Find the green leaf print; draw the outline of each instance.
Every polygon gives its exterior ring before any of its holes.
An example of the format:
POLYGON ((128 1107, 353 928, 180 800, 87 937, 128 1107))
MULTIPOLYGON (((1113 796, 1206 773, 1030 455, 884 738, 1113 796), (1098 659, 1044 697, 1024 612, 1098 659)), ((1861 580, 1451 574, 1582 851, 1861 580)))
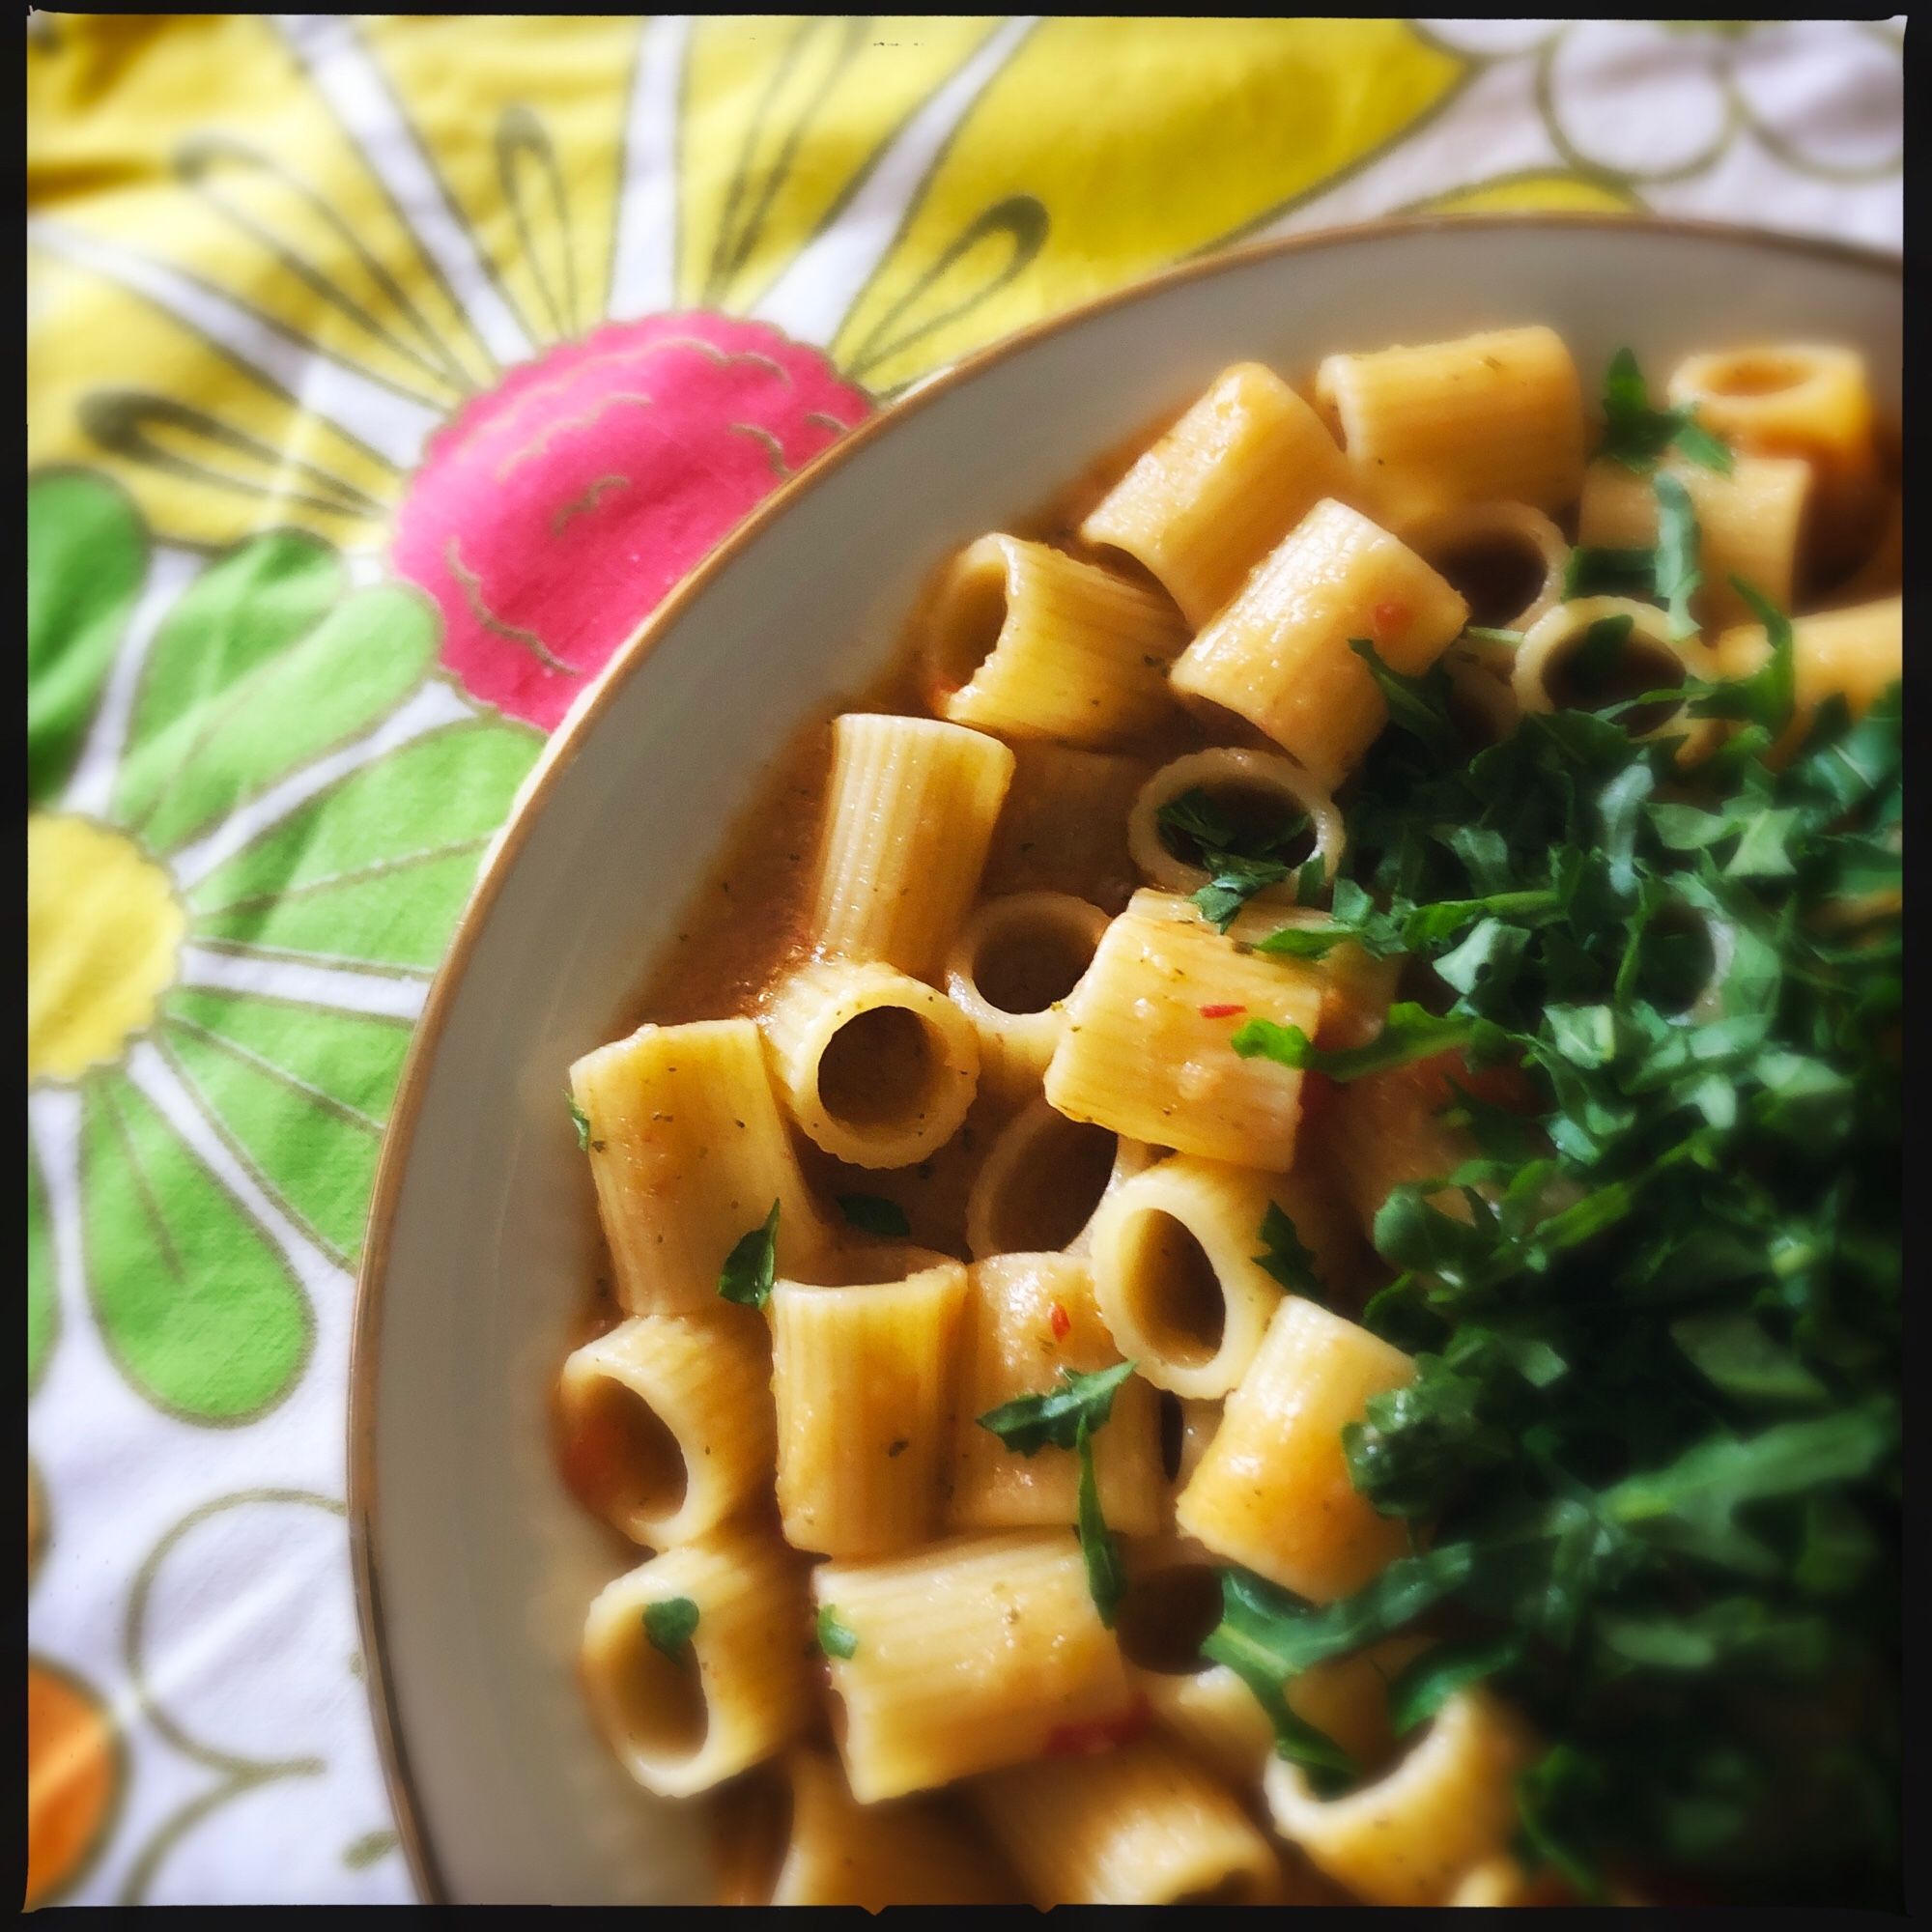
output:
POLYGON ((71 769, 126 622, 138 596, 148 560, 148 542, 133 505, 117 485, 87 471, 52 471, 35 479, 28 490, 28 797, 37 803, 55 790, 71 769))
POLYGON ((312 1326, 308 1301, 271 1241, 178 1136, 173 1126, 127 1078, 114 1073, 89 1085, 82 1130, 83 1231, 94 1308, 111 1351, 128 1378, 156 1406, 202 1422, 239 1423, 265 1412, 294 1387, 307 1353, 312 1326))
POLYGON ((142 525, 115 487, 59 471, 32 483, 30 923, 30 1087, 63 1087, 78 1096, 79 1145, 65 1137, 63 1102, 29 1114, 28 1369, 32 1388, 57 1342, 57 1261, 79 1262, 84 1294, 110 1358, 144 1399, 188 1422, 237 1425, 268 1411, 295 1388, 309 1354, 315 1296, 355 1264, 380 1141, 415 1013, 488 845, 542 744, 539 733, 478 707, 436 669, 440 615, 416 591, 390 584, 355 589, 337 553, 308 535, 270 531, 201 566, 180 550, 156 552, 173 577, 153 575, 142 525), (185 585, 171 607, 129 623, 138 597, 172 580, 185 585), (87 790, 67 803, 59 789, 87 743, 87 790), (55 1209, 77 1222, 55 1236, 55 1209))

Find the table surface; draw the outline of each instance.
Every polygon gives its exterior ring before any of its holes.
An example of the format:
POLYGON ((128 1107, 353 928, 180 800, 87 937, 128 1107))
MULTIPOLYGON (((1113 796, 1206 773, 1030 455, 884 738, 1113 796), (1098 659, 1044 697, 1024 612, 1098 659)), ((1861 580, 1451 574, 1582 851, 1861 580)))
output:
POLYGON ((484 848, 549 731, 639 616, 780 480, 924 375, 1014 328, 1219 245, 1402 212, 1572 208, 1724 218, 1898 248, 1902 223, 1903 24, 1544 21, 69 16, 29 17, 29 1902, 393 1901, 411 1896, 369 1731, 342 1516, 349 1310, 377 1146, 411 1027, 484 848), (649 401, 611 372, 649 363, 649 401))

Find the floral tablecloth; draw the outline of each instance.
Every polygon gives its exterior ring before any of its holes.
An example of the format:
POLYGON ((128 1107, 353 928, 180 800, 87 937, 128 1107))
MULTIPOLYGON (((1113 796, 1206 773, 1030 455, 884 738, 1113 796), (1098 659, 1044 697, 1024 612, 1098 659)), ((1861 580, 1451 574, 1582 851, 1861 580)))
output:
POLYGON ((919 378, 1013 327, 1227 242, 1402 212, 1581 207, 1723 217, 1897 247, 1901 228, 1902 23, 1530 21, 91 16, 37 13, 27 22, 29 284, 29 1901, 398 1900, 411 1894, 370 1738, 342 1520, 348 1311, 378 1142, 411 1028, 480 856, 550 728, 646 609, 760 497, 919 378))

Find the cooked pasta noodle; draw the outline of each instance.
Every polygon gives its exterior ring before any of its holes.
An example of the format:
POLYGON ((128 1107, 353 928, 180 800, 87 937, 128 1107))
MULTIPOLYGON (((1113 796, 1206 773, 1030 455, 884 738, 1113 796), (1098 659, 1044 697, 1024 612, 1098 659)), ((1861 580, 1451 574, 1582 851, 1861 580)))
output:
POLYGON ((1012 752, 985 734, 931 720, 851 714, 833 723, 833 763, 814 888, 812 933, 826 956, 884 962, 918 980, 935 977, 976 890, 1013 768, 1012 752), (950 836, 936 847, 925 833, 934 822, 947 824, 950 836))
POLYGON ((566 1437, 566 1465, 578 1478, 578 1490, 635 1542, 660 1548, 691 1540, 714 1528, 773 1480, 775 1448, 769 1390, 772 1369, 769 1341, 754 1314, 714 1301, 712 1307, 685 1314, 633 1317, 571 1353, 558 1379, 559 1419, 566 1437))
POLYGON ((1131 1696, 1118 1644, 1094 1611, 1078 1546, 1062 1529, 956 1538, 901 1557, 869 1563, 826 1562, 812 1575, 815 1597, 854 1636, 850 1657, 833 1656, 829 1665, 842 1719, 839 1747, 852 1791, 865 1804, 895 1797, 1041 1755, 1059 1732, 1125 1716, 1131 1696))
POLYGON ((957 1262, 939 1260, 901 1278, 833 1287, 781 1280, 768 1303, 773 1340, 772 1386, 777 1409, 777 1496, 786 1538, 796 1548, 840 1556, 883 1555, 932 1539, 940 1516, 940 1477, 950 1451, 958 1328, 967 1293, 967 1270, 957 1262))
POLYGON ((1189 644, 1171 673, 1172 689, 1184 700, 1233 713, 1256 725, 1331 791, 1367 750, 1386 721, 1386 704, 1353 641, 1366 640, 1397 671, 1414 675, 1427 669, 1463 630, 1468 614, 1464 600, 1398 537, 1339 501, 1324 498, 1258 565, 1241 590, 1189 644))
POLYGON ((817 1146, 843 1160, 867 1168, 904 1167, 924 1157, 952 1137, 964 1120, 976 1094, 980 1064, 978 1039, 970 1019, 942 994, 878 962, 862 965, 825 962, 802 967, 772 993, 763 1022, 777 1082, 793 1120, 817 1146))
POLYGON ((1160 582, 1192 628, 1198 628, 1236 591, 1252 567, 1320 497, 1348 495, 1350 467, 1319 414, 1288 384, 1261 365, 1250 362, 1233 365, 1129 470, 1084 521, 1079 532, 1088 543, 1124 553, 1160 582))
MULTIPOLYGON (((1718 668, 1711 650, 1694 637, 1675 637, 1663 611, 1629 598, 1594 597, 1566 602, 1554 608, 1530 630, 1518 649, 1513 678, 1516 700, 1524 713, 1547 713, 1583 701, 1600 704, 1681 686, 1690 678, 1708 678, 1718 668), (1588 662, 1596 655, 1593 632, 1597 626, 1615 627, 1624 635, 1611 640, 1601 668, 1588 662)), ((1626 723, 1634 736, 1650 738, 1682 731, 1681 763, 1695 757, 1715 741, 1717 727, 1708 721, 1687 724, 1678 705, 1663 701, 1629 713, 1626 723)))
POLYGON ((1406 1547, 1406 1530, 1399 1520, 1379 1515, 1351 1486, 1340 1442, 1344 1426, 1360 1420, 1368 1398, 1406 1383, 1414 1372, 1409 1359, 1366 1330, 1299 1296, 1281 1299, 1260 1347, 1227 1402, 1222 1423, 1176 1507, 1178 1527, 1218 1554, 1318 1603, 1331 1602, 1363 1585, 1406 1547))
POLYGON ((582 1644, 582 1669, 594 1713, 629 1774, 661 1796, 685 1797, 703 1791, 785 1747, 804 1729, 812 1701, 805 1650, 808 1622, 803 1563, 770 1532, 741 1523, 656 1555, 609 1583, 590 1605, 582 1644), (696 1618, 684 1641, 662 1648, 653 1640, 647 1612, 666 1606, 691 1606, 696 1618))
POLYGON ((747 1019, 725 1019, 669 1027, 644 1026, 628 1037, 585 1055, 570 1068, 621 1306, 637 1315, 682 1312, 714 1306, 721 1266, 735 1242, 780 1203, 780 1255, 787 1266, 807 1260, 825 1239, 824 1226, 797 1165, 773 1091, 756 1027, 747 1019))
POLYGON ((1107 1196, 1153 1160, 1153 1150, 1097 1125, 1071 1120, 1039 1098, 1012 1117, 988 1151, 966 1199, 966 1240, 975 1261, 1003 1254, 1089 1250, 1093 1214, 1107 1196))
POLYGON ((1576 500, 1583 461, 1584 421, 1578 377, 1568 348, 1552 329, 1537 327, 1480 333, 1437 344, 1327 357, 1316 374, 1317 398, 1337 424, 1361 490, 1400 524, 1473 501, 1504 500, 1554 511, 1576 500))
POLYGON ((1102 745, 1142 735, 1162 724, 1168 709, 1165 669, 1184 641, 1184 633, 1163 596, 1042 545, 1008 536, 988 536, 969 548, 950 568, 931 616, 932 673, 940 709, 953 722, 1019 737, 1045 736, 1075 744, 1102 745))
POLYGON ((1301 1074, 1272 1062, 1237 1058, 1229 1042, 1242 1016, 1316 1030, 1322 1002, 1321 975, 1303 966, 1244 951, 1205 922, 1185 898, 1143 890, 1109 926, 1085 975, 1065 1004, 1065 1025, 1045 1076, 1044 1096, 1058 1111, 1143 1142, 1271 1170, 1286 1169, 1293 1161, 1301 1074))
MULTIPOLYGON (((954 1530, 985 1530, 1077 1522, 1078 1465, 1074 1451, 1051 1446, 1021 1456, 978 1423, 979 1417, 1015 1398, 1045 1392, 1066 1372, 1093 1372, 1122 1360, 1095 1305, 1090 1270, 1081 1259, 1064 1254, 1008 1253, 974 1264, 962 1333, 960 1384, 952 1451, 947 1524, 954 1530)), ((1151 1535, 1159 1522, 1165 1504, 1155 1390, 1136 1378, 1116 1393, 1109 1422, 1094 1439, 1094 1456, 1100 1511, 1110 1526, 1125 1534, 1151 1535)))

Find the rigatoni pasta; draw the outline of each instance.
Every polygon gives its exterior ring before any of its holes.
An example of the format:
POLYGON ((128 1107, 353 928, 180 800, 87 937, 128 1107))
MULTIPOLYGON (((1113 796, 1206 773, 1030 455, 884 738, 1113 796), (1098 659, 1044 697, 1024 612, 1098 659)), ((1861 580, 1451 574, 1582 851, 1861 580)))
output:
POLYGON ((684 1315, 635 1316, 571 1352, 558 1378, 558 1404, 564 1461, 576 1490, 633 1541, 660 1548, 695 1539, 717 1526, 756 1494, 768 1492, 775 1468, 770 1343, 755 1314, 716 1301, 684 1315))
POLYGON ((1362 1586, 1407 1547, 1407 1531, 1399 1520, 1378 1515, 1350 1483, 1341 1441, 1342 1429, 1362 1419, 1369 1398, 1402 1386, 1414 1375, 1410 1360, 1368 1331, 1301 1297, 1288 1296, 1276 1308, 1261 1346, 1227 1403, 1222 1423, 1176 1506, 1178 1527, 1211 1550, 1316 1603, 1329 1603, 1362 1586))
POLYGON ((1331 497, 1319 502, 1252 573, 1242 589, 1188 645, 1171 674, 1174 691, 1184 699, 1234 714, 1256 725, 1330 790, 1350 772, 1386 722, 1386 704, 1354 642, 1365 639, 1394 670, 1412 675, 1427 669, 1456 639, 1468 619, 1465 601, 1397 536, 1331 497))
POLYGON ((1314 1031, 1323 998, 1319 972, 1242 950, 1206 922, 1187 898, 1143 890, 1109 926, 1085 975, 1065 1003, 1065 1024, 1045 1075, 1044 1097, 1060 1112, 1147 1143, 1271 1170, 1284 1170, 1293 1162, 1301 1082, 1298 1072, 1271 1062, 1240 1059, 1230 1046, 1236 1023, 1245 1016, 1314 1031))
POLYGON ((776 1080, 797 1123, 817 1146, 841 1159, 867 1168, 903 1167, 916 1162, 952 1137, 972 1105, 980 1074, 980 1049, 971 1019, 940 993, 881 963, 822 962, 802 967, 774 991, 762 1019, 776 1080))
POLYGON ((571 1067, 571 1088, 590 1163, 621 1306, 635 1314, 674 1313, 714 1306, 720 1269, 731 1247, 780 1203, 779 1252, 787 1265, 805 1262, 825 1240, 825 1227, 804 1181, 776 1101, 757 1028, 747 1018, 731 1018, 666 1028, 646 1025, 628 1037, 583 1056, 571 1067))
MULTIPOLYGON (((1078 1465, 1073 1451, 1048 1446, 1026 1458, 1013 1453, 976 1419, 1009 1400, 1053 1389, 1063 1371, 1092 1373, 1122 1359, 1095 1303, 1091 1270, 1081 1258, 1063 1254, 1005 1253, 974 1264, 963 1324, 960 1387, 951 1455, 947 1521, 953 1530, 986 1530, 1078 1522, 1078 1465)), ((1110 1527, 1129 1536, 1152 1534, 1165 1508, 1155 1390, 1137 1378, 1116 1395, 1110 1420, 1095 1441, 1094 1458, 1099 1506, 1110 1527)))
POLYGON ((1013 768, 1013 753, 994 738, 937 721, 848 713, 834 722, 832 769, 814 887, 811 927, 816 945, 827 957, 884 962, 914 978, 931 979, 952 944, 977 887, 1013 768), (944 847, 935 848, 924 833, 936 821, 950 827, 944 847))
POLYGON ((1037 1762, 987 1776, 975 1785, 976 1808, 1039 1905, 1257 1904, 1272 1901, 1280 1888, 1279 1859, 1228 1789, 1180 1751, 1158 1740, 1145 1739, 1094 1758, 1075 1780, 1051 1762, 1037 1762))
POLYGON ((1553 330, 1539 327, 1490 331, 1437 344, 1328 356, 1316 372, 1316 396, 1336 423, 1360 489, 1397 525, 1470 502, 1504 499, 1554 511, 1576 500, 1584 457, 1584 423, 1579 380, 1568 348, 1553 330))
POLYGON ((1123 553, 1161 582, 1190 626, 1197 629, 1239 588, 1249 570, 1320 498, 1349 494, 1350 467, 1317 412, 1272 371, 1250 361, 1231 367, 1127 472, 1082 523, 1079 533, 1089 544, 1123 553))
POLYGON ((1902 526, 1861 360, 1804 345, 1687 360, 1660 399, 1624 352, 1586 419, 1568 348, 1535 327, 1331 356, 1312 373, 1234 364, 1134 460, 1084 477, 1051 514, 946 559, 895 673, 812 728, 639 1010, 667 1017, 580 1057, 570 1074, 615 1290, 560 1361, 554 1410, 561 1469, 579 1501, 649 1549, 590 1605, 580 1662, 595 1723, 639 1785, 669 1797, 713 1790, 734 1839, 724 1894, 756 1903, 1533 1903, 1633 1896, 1617 1874, 1660 1863, 1644 1819, 1748 1817, 1755 1861, 1824 1810, 1849 1845, 1863 1812, 1831 1770, 1862 1722, 1830 1658, 1869 1670, 1897 1479, 1890 1385, 1864 1365, 1891 1350, 1897 1087, 1902 526))
POLYGON ((808 1627, 804 1564, 769 1531, 739 1524, 663 1552, 610 1582, 590 1605, 580 1661, 593 1711, 617 1755, 636 1781, 664 1797, 685 1797, 706 1789, 784 1748, 805 1727, 812 1702, 805 1647, 808 1627))
POLYGON ((1181 627, 1163 596, 1040 544, 990 535, 968 549, 952 567, 931 620, 932 676, 940 709, 953 722, 1018 737, 1048 737, 1074 744, 1103 745, 1139 735, 1158 725, 1166 711, 1165 668, 1185 639, 1181 627))
POLYGON ((939 1258, 901 1278, 833 1287, 781 1280, 769 1298, 777 1432, 777 1498, 787 1541, 796 1548, 838 1556, 879 1555, 932 1540, 941 1509, 940 1477, 951 1448, 957 1334, 967 1293, 967 1269, 957 1262, 939 1258))
POLYGON ((849 1654, 831 1656, 832 1684, 842 1717, 841 1755, 854 1795, 867 1803, 943 1785, 962 1776, 1040 1756, 1058 1734, 1124 1716, 1131 1698, 1118 1643, 1095 1613, 1078 1546, 1063 1532, 1041 1530, 952 1539, 907 1556, 869 1563, 827 1562, 814 1572, 813 1588, 820 1609, 850 1634, 849 1654))

